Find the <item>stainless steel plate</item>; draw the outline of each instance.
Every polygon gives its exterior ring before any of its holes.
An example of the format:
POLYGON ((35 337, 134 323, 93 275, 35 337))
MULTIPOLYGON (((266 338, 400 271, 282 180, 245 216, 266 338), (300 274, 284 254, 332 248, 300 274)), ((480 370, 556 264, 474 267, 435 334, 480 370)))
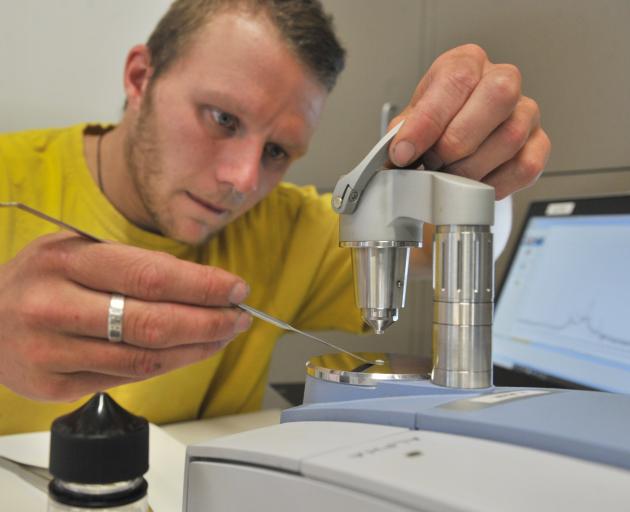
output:
POLYGON ((314 378, 326 381, 357 385, 372 386, 379 382, 385 381, 408 380, 429 380, 432 367, 432 362, 430 358, 414 356, 405 354, 362 352, 358 354, 367 359, 373 360, 380 359, 384 361, 383 365, 358 364, 356 359, 342 353, 334 353, 311 357, 306 364, 307 374, 314 378))

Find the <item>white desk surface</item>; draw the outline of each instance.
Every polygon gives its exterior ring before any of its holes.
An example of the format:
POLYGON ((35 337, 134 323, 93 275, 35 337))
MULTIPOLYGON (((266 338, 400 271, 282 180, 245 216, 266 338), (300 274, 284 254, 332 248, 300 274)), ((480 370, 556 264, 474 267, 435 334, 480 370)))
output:
POLYGON ((185 445, 195 444, 204 440, 228 435, 271 425, 280 423, 281 409, 269 409, 252 413, 227 416, 215 418, 162 425, 161 428, 171 436, 185 445))
MULTIPOLYGON (((272 409, 253 413, 194 421, 161 426, 150 425, 150 469, 145 476, 149 484, 149 502, 154 512, 180 512, 182 505, 184 469, 186 445, 193 444, 201 441, 278 423, 280 418, 280 409, 272 409)), ((47 506, 47 496, 9 471, 0 468, 0 510, 13 510, 23 512, 43 512, 47 506)), ((49 444, 49 432, 30 433, 5 436, 0 436, 0 455, 4 456, 19 462, 41 466, 48 466, 49 444)))

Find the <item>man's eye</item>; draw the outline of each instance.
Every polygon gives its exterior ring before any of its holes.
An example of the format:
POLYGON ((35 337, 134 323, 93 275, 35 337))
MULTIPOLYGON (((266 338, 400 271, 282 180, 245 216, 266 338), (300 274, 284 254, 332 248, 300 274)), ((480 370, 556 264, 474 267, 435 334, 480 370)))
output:
POLYGON ((234 116, 230 114, 215 108, 211 109, 212 116, 215 122, 219 125, 231 131, 235 131, 238 127, 238 119, 234 116))
POLYGON ((279 160, 285 158, 287 155, 286 151, 276 144, 268 143, 265 147, 265 155, 269 158, 273 160, 279 160))

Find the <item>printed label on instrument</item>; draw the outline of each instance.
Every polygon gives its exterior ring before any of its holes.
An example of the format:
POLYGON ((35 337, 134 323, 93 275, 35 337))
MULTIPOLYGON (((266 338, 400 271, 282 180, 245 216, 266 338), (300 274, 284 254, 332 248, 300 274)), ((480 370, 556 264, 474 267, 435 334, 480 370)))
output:
POLYGON ((489 404, 493 404, 516 399, 539 395, 542 395, 550 393, 550 391, 544 390, 518 390, 516 391, 502 392, 483 395, 469 399, 470 402, 489 404))
POLYGON ((556 203, 551 203, 547 205, 545 211, 545 215, 549 216, 560 215, 568 215, 572 214, 576 206, 575 202, 558 202, 556 203))
POLYGON ((443 409, 457 411, 474 411, 502 404, 510 401, 529 398, 553 393, 557 390, 539 389, 525 389, 521 390, 517 390, 485 394, 469 398, 457 400, 443 404, 438 408, 443 409))

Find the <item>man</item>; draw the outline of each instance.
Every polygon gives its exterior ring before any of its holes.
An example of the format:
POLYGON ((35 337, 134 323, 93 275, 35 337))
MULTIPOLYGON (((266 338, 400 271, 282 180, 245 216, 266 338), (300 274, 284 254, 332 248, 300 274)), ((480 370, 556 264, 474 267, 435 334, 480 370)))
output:
MULTIPOLYGON (((256 321, 231 305, 244 301, 305 329, 331 328, 361 331, 361 320, 354 304, 348 252, 337 248, 337 219, 326 197, 280 182, 290 164, 305 153, 328 94, 343 66, 343 53, 317 1, 259 0, 176 0, 146 44, 130 49, 123 75, 128 104, 117 127, 83 125, 62 130, 33 131, 0 137, 0 200, 21 201, 113 243, 98 244, 55 229, 16 210, 0 212, 3 243, 0 252, 0 348, 0 433, 49 428, 51 419, 77 406, 68 402, 107 387, 121 404, 157 423, 248 411, 260 406, 272 347, 281 330, 256 321)), ((418 86, 407 108, 391 123, 407 120, 389 149, 393 164, 404 167, 422 157, 425 164, 493 184, 498 199, 536 180, 550 152, 535 102, 521 95, 518 69, 491 63, 481 48, 471 45, 451 50, 437 59, 418 86)))

